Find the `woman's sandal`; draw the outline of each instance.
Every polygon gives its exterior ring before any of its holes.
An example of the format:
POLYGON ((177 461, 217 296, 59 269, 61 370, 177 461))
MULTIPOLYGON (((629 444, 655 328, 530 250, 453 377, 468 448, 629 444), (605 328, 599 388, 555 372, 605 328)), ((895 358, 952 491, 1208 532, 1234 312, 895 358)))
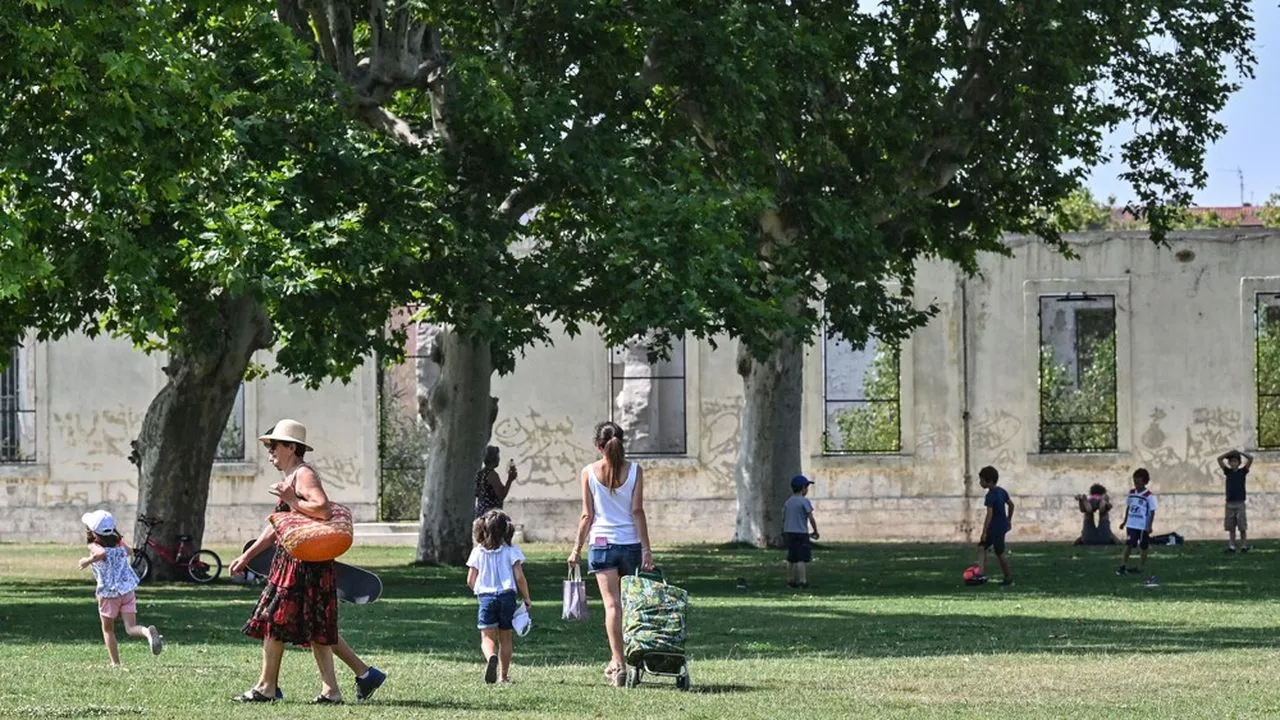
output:
POLYGON ((243 693, 232 698, 234 702, 257 703, 272 703, 277 699, 263 694, 255 687, 247 690, 243 693))
POLYGON ((316 696, 316 698, 311 701, 311 704, 317 705, 330 704, 339 705, 344 704, 344 700, 340 698, 336 699, 331 698, 322 694, 316 696))

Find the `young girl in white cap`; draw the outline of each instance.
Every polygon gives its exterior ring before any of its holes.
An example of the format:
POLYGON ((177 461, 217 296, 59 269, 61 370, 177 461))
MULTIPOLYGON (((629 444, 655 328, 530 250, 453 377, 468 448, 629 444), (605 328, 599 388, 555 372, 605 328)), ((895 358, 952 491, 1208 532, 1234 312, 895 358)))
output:
POLYGON ((146 639, 153 654, 159 655, 163 648, 163 638, 155 626, 142 627, 136 622, 137 607, 135 590, 140 582, 129 561, 129 550, 117 530, 112 515, 104 510, 97 510, 81 516, 86 529, 89 556, 79 559, 79 569, 92 568, 96 581, 96 592, 104 642, 113 668, 121 666, 115 632, 116 618, 123 616, 127 635, 146 639))

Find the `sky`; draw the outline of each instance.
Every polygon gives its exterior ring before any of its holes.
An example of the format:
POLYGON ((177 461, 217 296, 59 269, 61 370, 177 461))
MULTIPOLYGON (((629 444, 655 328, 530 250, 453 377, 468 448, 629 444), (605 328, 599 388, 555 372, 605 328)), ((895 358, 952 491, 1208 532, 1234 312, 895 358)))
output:
MULTIPOLYGON (((1255 52, 1257 59, 1254 79, 1245 81, 1242 89, 1232 96, 1219 118, 1226 126, 1226 135, 1208 150, 1205 165, 1208 176, 1206 187, 1195 194, 1196 205, 1205 206, 1235 206, 1241 204, 1241 172, 1244 185, 1243 201, 1260 205, 1273 193, 1280 193, 1280 135, 1276 132, 1280 123, 1280 4, 1275 0, 1255 0, 1252 4, 1255 15, 1256 29, 1255 52)), ((1114 194, 1120 205, 1134 198, 1127 184, 1117 177, 1123 166, 1117 162, 1096 168, 1087 185, 1100 201, 1114 194)), ((1112 142, 1121 142, 1124 136, 1117 136, 1112 142)))

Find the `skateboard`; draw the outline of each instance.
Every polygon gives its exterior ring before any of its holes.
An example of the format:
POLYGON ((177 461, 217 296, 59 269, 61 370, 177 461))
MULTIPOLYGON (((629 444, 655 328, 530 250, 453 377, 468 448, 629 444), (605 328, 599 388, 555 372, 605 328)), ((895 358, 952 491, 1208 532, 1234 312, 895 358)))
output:
MULTIPOLYGON (((378 575, 368 570, 340 562, 335 562, 337 570, 337 594, 340 601, 356 604, 369 604, 379 599, 383 590, 383 584, 378 575)), ((275 546, 273 545, 248 563, 249 571, 264 578, 268 575, 275 552, 275 546)), ((251 541, 245 544, 246 551, 255 541, 251 541)))

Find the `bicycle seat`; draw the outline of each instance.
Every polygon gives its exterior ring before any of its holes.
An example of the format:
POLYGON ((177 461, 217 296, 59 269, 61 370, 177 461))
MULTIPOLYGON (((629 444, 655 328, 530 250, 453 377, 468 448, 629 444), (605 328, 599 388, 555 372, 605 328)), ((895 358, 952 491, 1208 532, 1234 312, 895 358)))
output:
POLYGON ((137 521, 143 524, 151 526, 155 526, 163 523, 163 521, 153 516, 139 516, 137 521))

